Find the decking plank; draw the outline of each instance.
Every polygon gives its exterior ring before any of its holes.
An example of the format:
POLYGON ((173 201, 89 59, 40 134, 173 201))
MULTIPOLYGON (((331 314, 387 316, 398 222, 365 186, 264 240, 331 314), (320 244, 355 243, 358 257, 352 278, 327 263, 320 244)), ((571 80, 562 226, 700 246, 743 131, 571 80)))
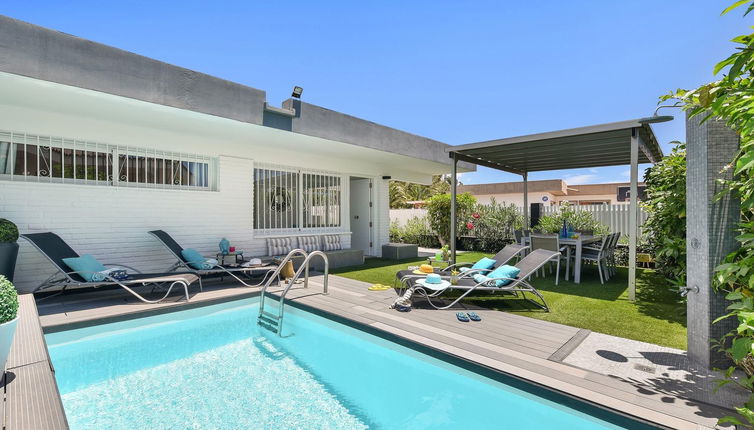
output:
POLYGON ((6 430, 39 429, 55 430, 68 428, 53 373, 50 370, 49 364, 45 361, 14 368, 7 371, 12 379, 6 386, 6 430))

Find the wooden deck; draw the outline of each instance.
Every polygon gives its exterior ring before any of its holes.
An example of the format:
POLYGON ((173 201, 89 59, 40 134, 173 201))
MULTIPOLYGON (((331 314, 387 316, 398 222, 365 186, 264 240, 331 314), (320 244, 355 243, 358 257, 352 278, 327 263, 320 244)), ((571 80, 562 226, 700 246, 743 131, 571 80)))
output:
MULTIPOLYGON (((717 418, 729 414, 723 409, 685 398, 676 397, 560 362, 588 332, 575 328, 497 311, 474 308, 484 320, 474 323, 460 323, 455 318, 456 309, 444 311, 421 307, 421 301, 414 302, 419 307, 408 313, 401 313, 387 308, 396 296, 394 291, 367 291, 368 284, 336 276, 329 276, 329 295, 322 295, 322 276, 312 277, 308 289, 297 287, 291 290, 288 297, 293 305, 346 319, 357 325, 363 325, 480 365, 521 378, 617 411, 674 429, 694 429, 713 428, 717 418)), ((37 325, 30 323, 18 331, 12 354, 15 378, 6 385, 5 419, 6 429, 49 428, 65 428, 65 422, 50 364, 43 346, 39 324, 47 331, 55 331, 107 320, 120 320, 257 295, 258 289, 235 288, 230 284, 205 282, 204 292, 192 288, 191 302, 182 301, 178 293, 159 305, 142 304, 120 290, 91 292, 66 295, 40 302, 35 309, 30 296, 23 296, 22 312, 31 321, 37 320, 37 325), (40 427, 32 424, 35 414, 45 418, 53 425, 40 427), (24 413, 17 405, 27 405, 24 413), (13 399, 29 399, 35 400, 19 402, 13 399), (40 316, 36 319, 37 308, 40 316)))

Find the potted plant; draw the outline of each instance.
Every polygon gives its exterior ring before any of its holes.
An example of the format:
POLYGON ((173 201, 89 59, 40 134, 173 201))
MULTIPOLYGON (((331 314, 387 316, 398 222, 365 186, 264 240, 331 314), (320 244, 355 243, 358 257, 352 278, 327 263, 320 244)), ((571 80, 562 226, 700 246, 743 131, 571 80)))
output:
POLYGON ((15 267, 19 246, 17 242, 19 235, 18 229, 14 223, 6 219, 0 219, 0 274, 6 277, 9 281, 13 282, 15 267))
POLYGON ((17 313, 19 304, 16 290, 12 283, 4 276, 0 275, 0 364, 4 370, 11 347, 18 319, 17 313))

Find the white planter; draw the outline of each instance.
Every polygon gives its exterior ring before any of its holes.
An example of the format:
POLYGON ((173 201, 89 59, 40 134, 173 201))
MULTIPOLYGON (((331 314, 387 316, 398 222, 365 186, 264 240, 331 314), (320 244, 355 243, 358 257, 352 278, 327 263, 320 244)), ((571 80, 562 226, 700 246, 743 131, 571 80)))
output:
POLYGON ((18 320, 18 315, 16 318, 0 325, 0 367, 1 365, 4 372, 16 329, 17 324, 18 320))

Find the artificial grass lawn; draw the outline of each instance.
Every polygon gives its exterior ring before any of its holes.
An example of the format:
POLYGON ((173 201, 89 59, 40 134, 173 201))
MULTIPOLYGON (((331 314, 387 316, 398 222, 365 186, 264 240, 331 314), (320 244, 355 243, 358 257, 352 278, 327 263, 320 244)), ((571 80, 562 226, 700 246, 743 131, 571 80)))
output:
MULTIPOLYGON (((619 268, 617 274, 603 285, 599 282, 598 272, 594 266, 585 266, 582 272, 582 282, 578 284, 563 280, 564 268, 561 268, 561 281, 556 287, 554 273, 545 277, 533 277, 531 282, 544 296, 551 311, 547 313, 524 301, 511 296, 493 295, 484 292, 465 298, 465 302, 501 311, 509 312, 616 336, 682 349, 687 349, 685 307, 680 303, 678 294, 670 289, 661 276, 655 274, 653 270, 637 269, 637 300, 631 303, 627 298, 627 268, 619 268)), ((365 265, 335 269, 332 273, 345 277, 362 281, 392 285, 396 272, 409 266, 426 262, 426 258, 397 261, 376 258, 366 259, 365 265)), ((486 255, 481 253, 458 254, 458 262, 475 261, 486 255)))

